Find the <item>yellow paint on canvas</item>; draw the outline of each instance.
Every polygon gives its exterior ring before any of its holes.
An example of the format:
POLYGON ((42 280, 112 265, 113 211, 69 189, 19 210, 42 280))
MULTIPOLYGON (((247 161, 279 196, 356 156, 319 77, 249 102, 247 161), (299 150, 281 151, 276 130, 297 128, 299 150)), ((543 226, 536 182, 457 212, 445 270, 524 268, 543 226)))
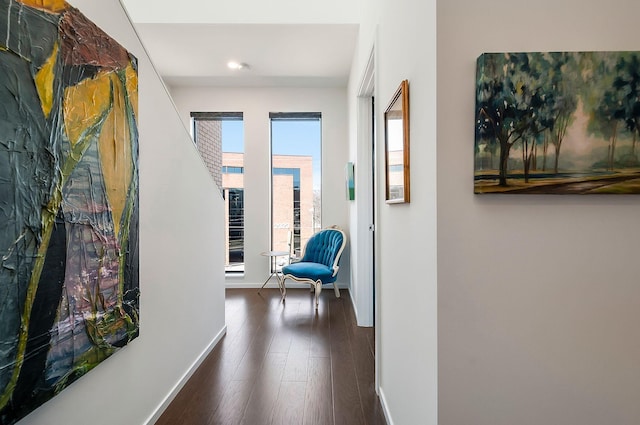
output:
POLYGON ((129 99, 134 111, 135 116, 137 122, 138 118, 138 75, 137 71, 133 67, 131 63, 127 67, 125 71, 126 79, 126 87, 129 99))
POLYGON ((112 83, 114 104, 103 125, 99 140, 99 152, 107 198, 111 207, 115 230, 115 234, 119 236, 120 225, 126 202, 130 184, 132 179, 133 171, 131 136, 127 115, 125 99, 126 94, 121 82, 114 73, 111 79, 112 83))
POLYGON ((65 0, 17 0, 17 2, 21 3, 27 6, 56 13, 64 11, 68 5, 65 0))
POLYGON ((93 78, 84 80, 75 86, 69 87, 65 90, 64 99, 64 120, 66 133, 72 146, 78 142, 86 130, 95 125, 102 115, 110 105, 111 80, 111 72, 103 72, 93 78))
POLYGON ((54 89, 55 67, 58 51, 58 44, 55 42, 52 53, 50 56, 41 68, 36 74, 35 79, 36 86, 40 99, 43 112, 46 118, 48 117, 51 111, 53 105, 54 89))

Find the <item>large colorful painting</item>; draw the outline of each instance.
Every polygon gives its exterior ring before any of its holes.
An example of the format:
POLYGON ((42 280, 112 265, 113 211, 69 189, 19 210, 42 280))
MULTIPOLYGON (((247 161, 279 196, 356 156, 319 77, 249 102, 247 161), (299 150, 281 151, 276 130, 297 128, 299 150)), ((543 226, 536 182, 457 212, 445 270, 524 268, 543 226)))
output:
POLYGON ((137 63, 135 58, 77 10, 62 0, 0 0, 0 424, 12 424, 55 395, 138 335, 139 288, 138 275, 137 63))
POLYGON ((622 193, 640 193, 640 167, 638 139, 640 132, 640 52, 555 52, 551 53, 490 53, 481 55, 477 62, 476 107, 475 114, 475 193, 611 194, 622 193))

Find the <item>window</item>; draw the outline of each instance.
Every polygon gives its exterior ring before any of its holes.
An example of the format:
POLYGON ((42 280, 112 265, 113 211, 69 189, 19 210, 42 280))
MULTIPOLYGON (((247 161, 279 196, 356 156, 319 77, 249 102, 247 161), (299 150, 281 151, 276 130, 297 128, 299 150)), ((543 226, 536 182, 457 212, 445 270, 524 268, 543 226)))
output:
POLYGON ((244 139, 243 116, 242 112, 234 113, 192 112, 194 140, 202 157, 212 176, 222 193, 225 200, 225 226, 226 242, 225 271, 229 273, 244 272, 244 139))
POLYGON ((226 205, 227 217, 226 221, 227 229, 227 244, 226 267, 226 271, 244 271, 244 189, 240 188, 228 188, 226 191, 226 205))
POLYGON ((311 235, 321 228, 321 113, 271 113, 271 190, 272 210, 271 219, 272 225, 271 244, 274 251, 288 251, 297 257, 311 235))

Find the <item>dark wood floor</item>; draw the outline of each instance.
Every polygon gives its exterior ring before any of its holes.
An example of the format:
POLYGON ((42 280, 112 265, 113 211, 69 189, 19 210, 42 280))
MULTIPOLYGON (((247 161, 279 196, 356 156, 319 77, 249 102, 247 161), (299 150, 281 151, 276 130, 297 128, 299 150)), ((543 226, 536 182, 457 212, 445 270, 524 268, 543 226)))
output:
POLYGON ((278 289, 263 289, 259 295, 255 289, 227 289, 226 310, 227 334, 206 359, 156 423, 156 425, 209 425, 213 424, 280 425, 298 424, 331 425, 378 425, 386 424, 374 386, 374 329, 357 327, 348 291, 341 291, 342 298, 337 299, 331 289, 322 292, 317 315, 314 308, 314 296, 308 290, 288 289, 285 305, 281 304, 278 289))

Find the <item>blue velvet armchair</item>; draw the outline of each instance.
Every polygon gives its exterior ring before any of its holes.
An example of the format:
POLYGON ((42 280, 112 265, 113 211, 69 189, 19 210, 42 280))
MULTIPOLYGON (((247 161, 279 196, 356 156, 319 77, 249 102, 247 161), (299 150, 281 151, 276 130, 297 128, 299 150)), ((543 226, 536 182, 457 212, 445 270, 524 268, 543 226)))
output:
MULTIPOLYGON (((332 283, 335 291, 336 297, 341 297, 336 283, 339 266, 338 264, 346 243, 346 237, 343 231, 336 227, 331 227, 320 231, 314 234, 308 241, 305 247, 303 256, 300 261, 293 263, 282 268, 282 285, 284 289, 285 287, 284 283, 287 278, 298 282, 309 283, 315 291, 315 307, 318 308, 319 297, 323 285, 332 283)), ((283 291, 283 301, 286 294, 286 289, 283 291)))

